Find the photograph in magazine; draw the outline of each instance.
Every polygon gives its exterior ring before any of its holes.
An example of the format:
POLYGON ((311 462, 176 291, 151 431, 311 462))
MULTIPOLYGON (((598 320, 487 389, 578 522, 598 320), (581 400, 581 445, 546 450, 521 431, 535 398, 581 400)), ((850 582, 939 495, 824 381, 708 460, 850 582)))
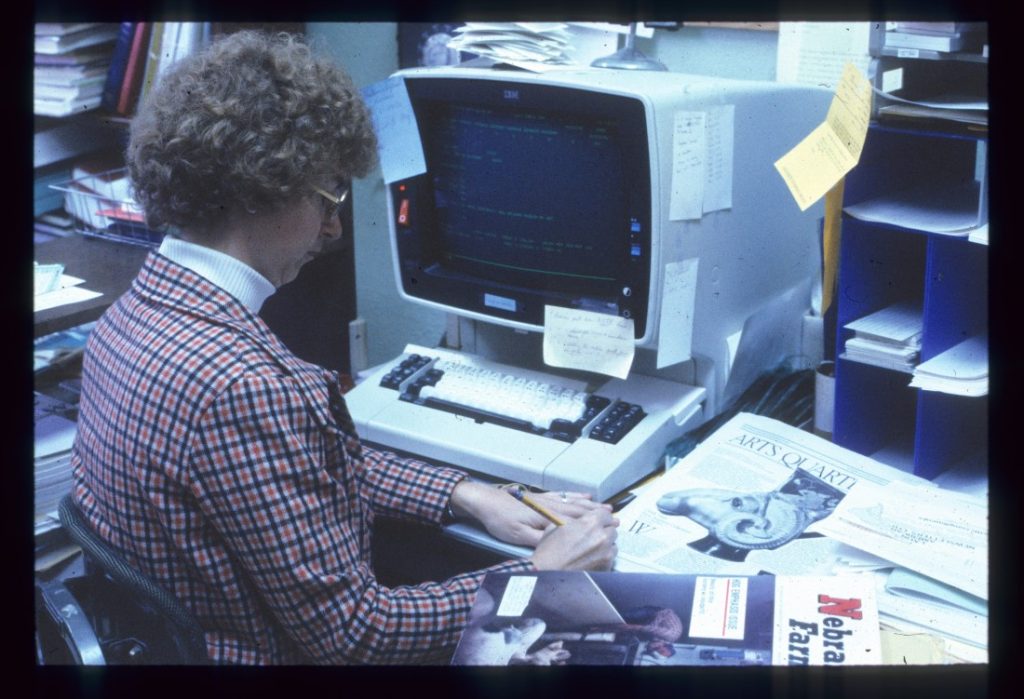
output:
POLYGON ((712 576, 568 571, 545 571, 537 573, 489 573, 485 578, 452 661, 456 665, 509 666, 513 665, 730 666, 877 664, 880 660, 880 633, 873 589, 868 581, 854 578, 769 576, 712 576))

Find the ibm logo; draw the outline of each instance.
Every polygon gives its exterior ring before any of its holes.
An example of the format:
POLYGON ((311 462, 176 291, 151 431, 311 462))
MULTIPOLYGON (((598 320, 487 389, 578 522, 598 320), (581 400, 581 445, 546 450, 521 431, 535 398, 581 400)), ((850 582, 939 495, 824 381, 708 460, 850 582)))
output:
POLYGON ((519 91, 516 89, 503 89, 503 95, 504 99, 509 100, 519 100, 519 91))

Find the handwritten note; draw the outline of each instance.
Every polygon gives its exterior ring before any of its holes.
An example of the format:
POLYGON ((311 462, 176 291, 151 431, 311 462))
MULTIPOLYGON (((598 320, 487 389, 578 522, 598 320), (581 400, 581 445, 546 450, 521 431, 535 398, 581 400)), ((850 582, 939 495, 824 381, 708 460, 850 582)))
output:
POLYGON ((707 112, 705 133, 706 143, 705 182, 702 209, 706 212, 732 208, 732 189, 734 138, 734 105, 723 105, 709 108, 707 112))
POLYGON ((685 220, 700 219, 703 212, 706 143, 705 130, 706 115, 702 112, 677 112, 674 119, 673 142, 673 166, 669 218, 673 220, 685 220))
POLYGON ((404 80, 396 77, 391 77, 366 87, 361 92, 371 113, 371 117, 378 140, 378 153, 385 184, 427 172, 416 121, 404 80))
POLYGON ((545 306, 545 319, 543 349, 543 361, 551 366, 584 370, 612 376, 622 379, 627 378, 633 360, 635 348, 633 319, 613 315, 554 306, 545 306))
POLYGON ((699 112, 677 112, 674 118, 672 183, 669 215, 671 220, 687 220, 700 219, 703 213, 732 207, 733 146, 734 136, 734 105, 721 105, 699 112))
POLYGON ((664 271, 658 336, 657 369, 687 360, 691 357, 692 331, 696 292, 698 257, 666 264, 664 271))
POLYGON ((872 86, 854 65, 847 64, 825 121, 817 127, 801 142, 774 164, 785 181, 801 210, 806 210, 823 196, 857 164, 866 138, 871 106, 872 86))

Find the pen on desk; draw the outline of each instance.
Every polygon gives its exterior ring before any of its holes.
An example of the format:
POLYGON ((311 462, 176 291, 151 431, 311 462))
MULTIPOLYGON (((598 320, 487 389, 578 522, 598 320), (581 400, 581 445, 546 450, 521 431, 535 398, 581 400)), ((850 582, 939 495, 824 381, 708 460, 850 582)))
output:
POLYGON ((506 491, 518 500, 543 516, 557 526, 561 526, 565 523, 558 517, 526 495, 522 488, 510 488, 506 491))

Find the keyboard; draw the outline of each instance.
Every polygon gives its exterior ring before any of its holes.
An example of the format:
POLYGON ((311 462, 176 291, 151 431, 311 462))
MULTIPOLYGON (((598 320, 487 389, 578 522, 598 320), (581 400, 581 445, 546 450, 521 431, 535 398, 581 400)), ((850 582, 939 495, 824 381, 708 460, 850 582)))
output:
POLYGON ((607 397, 586 392, 564 384, 522 375, 521 370, 511 373, 460 358, 442 358, 412 353, 381 378, 379 385, 399 391, 398 399, 567 442, 584 436, 615 444, 646 416, 641 406, 623 401, 614 402, 607 397))
POLYGON ((487 479, 518 482, 547 490, 565 489, 589 492, 600 500, 608 499, 658 469, 665 444, 700 422, 705 389, 638 375, 625 380, 609 379, 595 389, 578 380, 498 363, 453 350, 408 345, 403 354, 374 371, 344 396, 361 438, 373 445, 464 469, 487 479))

